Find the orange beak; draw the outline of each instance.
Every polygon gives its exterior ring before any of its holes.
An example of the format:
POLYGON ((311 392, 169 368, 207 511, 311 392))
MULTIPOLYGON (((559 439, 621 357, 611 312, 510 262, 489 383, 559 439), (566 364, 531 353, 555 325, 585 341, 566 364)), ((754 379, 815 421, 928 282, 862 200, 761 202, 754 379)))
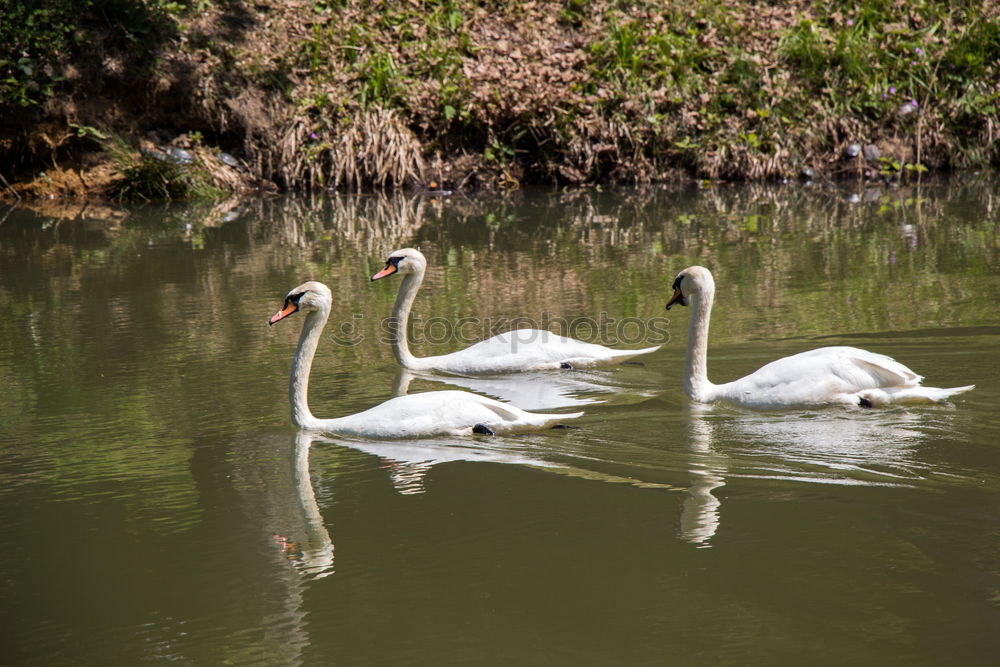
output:
POLYGON ((269 326, 293 314, 298 310, 298 306, 294 303, 290 301, 286 301, 286 305, 269 319, 269 326))
POLYGON ((380 271, 371 277, 371 281, 375 281, 390 275, 398 271, 396 264, 387 263, 385 267, 380 271))

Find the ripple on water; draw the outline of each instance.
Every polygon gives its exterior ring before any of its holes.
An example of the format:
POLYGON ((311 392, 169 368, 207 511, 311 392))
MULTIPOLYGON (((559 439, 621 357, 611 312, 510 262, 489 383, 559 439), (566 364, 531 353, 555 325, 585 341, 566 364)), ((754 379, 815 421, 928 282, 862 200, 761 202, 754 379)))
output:
POLYGON ((140 431, 124 417, 117 421, 84 413, 68 414, 38 420, 35 441, 8 447, 4 454, 6 460, 0 470, 0 481, 7 491, 19 486, 19 493, 56 502, 101 503, 109 500, 126 501, 125 505, 135 517, 155 523, 159 531, 182 530, 194 524, 199 519, 198 495, 190 469, 191 447, 189 441, 152 426, 140 431))

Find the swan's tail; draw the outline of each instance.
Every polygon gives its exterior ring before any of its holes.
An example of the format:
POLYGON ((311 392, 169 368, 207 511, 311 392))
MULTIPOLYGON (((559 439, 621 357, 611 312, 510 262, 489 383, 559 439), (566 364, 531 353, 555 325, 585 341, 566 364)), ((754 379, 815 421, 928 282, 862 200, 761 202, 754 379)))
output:
POLYGON ((974 384, 960 387, 944 388, 917 386, 882 390, 881 396, 873 396, 869 397, 873 405, 884 404, 914 404, 938 402, 943 402, 955 395, 969 391, 975 388, 974 384))
POLYGON ((654 352, 660 349, 663 344, 640 349, 624 350, 614 350, 614 353, 611 358, 612 361, 619 362, 627 360, 633 357, 654 352))
POLYGON ((922 387, 918 388, 923 390, 922 394, 931 400, 936 401, 944 401, 954 395, 966 392, 975 388, 975 385, 967 385, 967 386, 948 388, 922 387))
POLYGON ((577 418, 583 415, 583 411, 572 413, 540 413, 526 412, 527 417, 525 417, 520 425, 511 425, 510 431, 537 430, 542 430, 557 427, 567 420, 577 418))
POLYGON ((556 414, 554 413, 532 413, 537 417, 543 420, 539 427, 542 428, 552 428, 561 425, 561 422, 570 419, 574 419, 582 416, 585 412, 581 411, 580 412, 556 414))

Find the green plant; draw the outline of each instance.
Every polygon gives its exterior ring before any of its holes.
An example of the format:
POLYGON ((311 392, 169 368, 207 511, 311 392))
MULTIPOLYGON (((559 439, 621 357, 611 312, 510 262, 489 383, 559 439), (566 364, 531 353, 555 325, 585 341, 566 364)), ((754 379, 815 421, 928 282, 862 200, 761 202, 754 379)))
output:
POLYGON ((79 125, 72 122, 68 124, 71 129, 75 131, 78 138, 90 138, 99 141, 107 141, 112 137, 107 133, 90 126, 84 125, 79 125))
POLYGON ((184 164, 159 151, 136 151, 123 139, 112 135, 104 142, 105 148, 111 155, 124 179, 116 194, 117 198, 131 200, 136 199, 145 201, 216 197, 222 193, 213 185, 211 175, 198 163, 184 164))
POLYGON ((488 163, 496 163, 503 164, 508 162, 514 157, 515 153, 513 148, 497 139, 493 138, 486 147, 483 154, 484 161, 488 163))
POLYGON ((302 42, 302 52, 305 63, 311 70, 315 71, 320 69, 324 65, 325 55, 328 45, 332 42, 333 34, 332 28, 314 24, 311 31, 312 37, 302 42))
MULTIPOLYGON (((61 78, 52 72, 60 54, 70 49, 75 41, 74 1, 70 0, 58 0, 43 4, 13 0, 0 0, 0 72, 0 105, 26 107, 38 105, 53 92, 53 88, 61 78)), ((84 10, 92 3, 87 1, 81 3, 84 10)))
POLYGON ((563 22, 575 25, 581 24, 585 18, 588 5, 587 0, 563 0, 562 4, 562 8, 560 12, 560 18, 563 22))
POLYGON ((67 62, 96 66, 110 55, 117 55, 130 67, 138 69, 147 68, 155 61, 157 48, 177 30, 176 23, 171 16, 172 4, 158 0, 146 2, 139 0, 0 0, 0 106, 35 107, 53 94, 63 81, 62 70, 67 62))
POLYGON ((399 92, 399 84, 398 79, 399 73, 392 55, 388 51, 375 54, 368 59, 361 68, 362 86, 359 96, 361 104, 366 106, 376 104, 391 106, 399 92))

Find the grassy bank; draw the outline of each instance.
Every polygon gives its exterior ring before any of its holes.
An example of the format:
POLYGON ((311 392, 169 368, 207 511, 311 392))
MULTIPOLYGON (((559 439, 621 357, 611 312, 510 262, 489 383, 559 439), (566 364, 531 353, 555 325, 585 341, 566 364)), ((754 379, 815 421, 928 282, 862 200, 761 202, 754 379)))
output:
POLYGON ((1000 3, 889 1, 766 4, 702 2, 391 0, 194 1, 71 0, 0 0, 0 175, 25 193, 46 191, 43 171, 51 190, 168 197, 208 189, 415 186, 436 182, 449 189, 510 187, 523 183, 657 182, 683 178, 756 180, 849 176, 902 180, 925 170, 991 167, 1000 162, 1000 3), (178 171, 199 189, 175 183, 166 172, 178 171), (170 160, 176 150, 185 151, 192 161, 170 160))

